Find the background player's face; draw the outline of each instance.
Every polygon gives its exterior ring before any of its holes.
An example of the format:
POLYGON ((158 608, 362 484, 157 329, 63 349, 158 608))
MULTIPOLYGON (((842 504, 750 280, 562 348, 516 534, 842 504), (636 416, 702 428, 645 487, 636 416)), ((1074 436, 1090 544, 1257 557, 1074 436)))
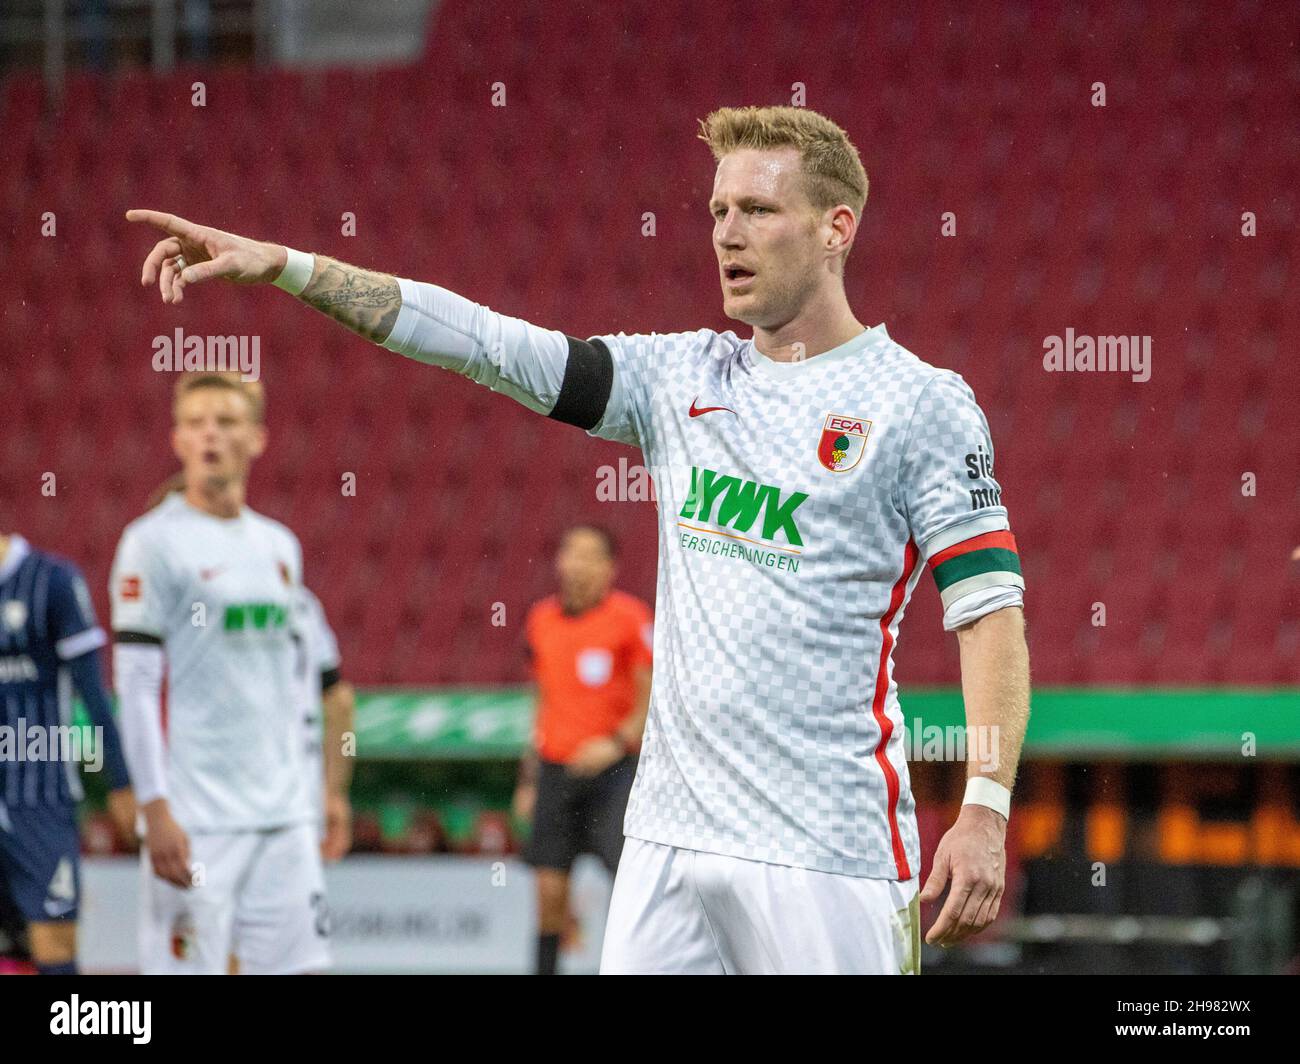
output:
POLYGON ((172 440, 175 453, 182 464, 186 484, 218 488, 227 483, 246 480, 253 460, 261 454, 265 446, 265 430, 253 420, 251 407, 247 397, 235 390, 215 387, 201 387, 184 394, 178 402, 172 440))
POLYGON ((597 533, 586 529, 577 529, 565 534, 556 557, 556 570, 563 598, 570 601, 591 602, 602 597, 613 583, 614 564, 608 553, 604 538, 597 533))
POLYGON ((726 316, 767 330, 779 328, 795 318, 817 287, 825 270, 820 238, 821 218, 806 196, 799 150, 790 147, 770 150, 742 149, 726 154, 718 164, 710 207, 714 219, 713 244, 718 260, 726 316), (730 277, 727 267, 735 263, 749 272, 730 277))

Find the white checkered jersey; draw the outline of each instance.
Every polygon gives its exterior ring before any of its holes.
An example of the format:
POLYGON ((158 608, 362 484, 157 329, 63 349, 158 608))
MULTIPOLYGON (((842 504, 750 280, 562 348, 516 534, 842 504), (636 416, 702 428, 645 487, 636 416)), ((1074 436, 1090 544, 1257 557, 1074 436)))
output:
POLYGON ((928 365, 893 341, 882 324, 829 352, 795 363, 775 363, 732 332, 597 336, 613 355, 614 379, 605 415, 590 433, 642 447, 656 490, 660 532, 652 704, 625 827, 631 837, 686 848, 863 877, 906 880, 919 872, 918 838, 892 660, 906 603, 928 565, 941 592, 947 630, 1023 600, 1021 570, 993 469, 993 451, 986 420, 961 376, 928 365))
POLYGON ((774 363, 730 331, 600 336, 585 342, 490 310, 435 285, 399 279, 403 305, 384 347, 447 368, 593 435, 641 447, 656 487, 660 533, 652 698, 642 755, 625 822, 626 834, 650 842, 862 877, 908 880, 919 872, 918 840, 891 659, 907 601, 927 566, 940 590, 947 630, 1024 600, 1019 562, 993 469, 993 451, 986 420, 960 376, 928 365, 893 341, 882 324, 829 351, 796 363, 774 363))

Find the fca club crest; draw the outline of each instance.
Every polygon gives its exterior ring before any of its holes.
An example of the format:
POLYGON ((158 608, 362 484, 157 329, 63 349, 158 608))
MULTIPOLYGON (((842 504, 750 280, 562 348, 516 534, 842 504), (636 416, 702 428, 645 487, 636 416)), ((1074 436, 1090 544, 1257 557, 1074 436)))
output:
POLYGON ((833 414, 827 417, 818 446, 818 458, 823 466, 833 472, 845 472, 855 467, 861 460, 872 423, 868 420, 833 414))

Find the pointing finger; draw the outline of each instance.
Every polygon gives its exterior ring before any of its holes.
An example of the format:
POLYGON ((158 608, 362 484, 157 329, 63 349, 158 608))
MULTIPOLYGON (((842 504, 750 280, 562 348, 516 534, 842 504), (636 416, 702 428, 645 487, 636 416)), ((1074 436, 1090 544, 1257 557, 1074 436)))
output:
POLYGON ((171 214, 145 209, 132 209, 127 211, 125 216, 128 221, 146 223, 161 229, 173 236, 197 242, 201 227, 187 220, 171 214))

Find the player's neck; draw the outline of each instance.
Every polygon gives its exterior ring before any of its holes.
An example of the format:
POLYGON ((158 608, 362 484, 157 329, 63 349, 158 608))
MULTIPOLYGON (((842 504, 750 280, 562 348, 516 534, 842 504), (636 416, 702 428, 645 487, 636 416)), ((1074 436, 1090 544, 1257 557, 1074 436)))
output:
POLYGON ((866 327, 857 320, 841 290, 806 304, 792 320, 774 328, 755 326, 753 338, 755 349, 763 356, 778 362, 803 361, 839 347, 864 332, 866 327))
POLYGON ((582 595, 576 594, 571 596, 561 595, 561 605, 565 615, 574 616, 584 613, 598 605, 602 602, 608 593, 608 589, 603 589, 593 595, 582 595))
POLYGON ((0 535, 0 566, 2 566, 8 554, 10 546, 10 537, 7 535, 0 535))
POLYGON ((215 517, 226 519, 232 519, 238 517, 245 503, 245 484, 241 481, 230 481, 215 487, 198 484, 187 484, 183 494, 185 501, 191 506, 215 517))

